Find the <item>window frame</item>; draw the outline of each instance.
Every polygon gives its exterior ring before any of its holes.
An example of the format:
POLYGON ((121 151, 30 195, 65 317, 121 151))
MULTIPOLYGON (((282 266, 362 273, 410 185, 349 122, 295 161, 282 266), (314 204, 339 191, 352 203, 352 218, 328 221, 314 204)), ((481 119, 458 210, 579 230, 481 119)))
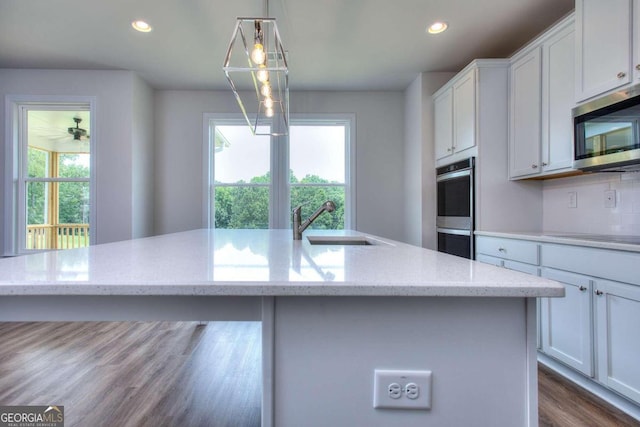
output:
POLYGON ((27 223, 26 200, 26 185, 30 182, 89 182, 90 193, 89 198, 90 209, 89 220, 90 227, 89 236, 90 245, 95 243, 97 225, 96 186, 96 147, 97 143, 96 120, 96 97, 80 96, 61 96, 7 95, 5 99, 5 169, 4 208, 5 212, 4 231, 4 256, 13 256, 31 253, 43 252, 48 250, 26 249, 26 229, 27 223), (89 142, 90 150, 90 178, 28 178, 28 149, 26 116, 29 110, 56 110, 60 111, 77 110, 87 110, 90 114, 90 127, 92 136, 89 142))
MULTIPOLYGON (((313 114, 290 114, 290 126, 318 125, 340 125, 345 127, 345 180, 344 184, 345 190, 345 206, 344 229, 356 229, 355 176, 355 156, 356 130, 355 114, 341 113, 315 113, 313 114)), ((290 194, 291 186, 289 180, 289 136, 271 136, 270 148, 271 152, 270 165, 271 176, 269 214, 269 228, 290 229, 290 194)), ((202 223, 204 228, 214 228, 215 222, 214 200, 215 196, 214 169, 214 163, 215 135, 213 131, 216 125, 247 125, 241 114, 227 114, 205 113, 203 117, 203 198, 202 223)))

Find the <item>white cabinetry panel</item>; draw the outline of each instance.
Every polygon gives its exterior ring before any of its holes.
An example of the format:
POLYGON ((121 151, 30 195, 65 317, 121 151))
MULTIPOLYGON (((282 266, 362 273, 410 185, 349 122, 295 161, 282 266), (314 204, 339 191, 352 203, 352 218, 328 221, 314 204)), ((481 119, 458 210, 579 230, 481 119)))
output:
POLYGON ((453 148, 454 152, 459 152, 472 147, 476 144, 475 132, 476 112, 476 99, 475 95, 476 89, 475 75, 475 70, 471 70, 463 78, 456 82, 453 86, 454 132, 454 139, 453 148))
POLYGON ((448 88, 441 95, 434 99, 434 125, 435 151, 436 159, 444 158, 452 153, 453 141, 453 103, 452 88, 448 88))
POLYGON ((614 390, 640 403, 640 287, 608 281, 599 280, 595 282, 596 302, 598 375, 598 380, 614 390))
POLYGON ((520 58, 511 65, 510 74, 510 133, 509 137, 510 147, 510 177, 520 177, 539 173, 540 161, 541 100, 541 55, 540 48, 536 48, 525 56, 520 58))
POLYGON ((622 86, 631 82, 632 70, 632 0, 576 0, 576 38, 577 42, 576 59, 576 93, 577 101, 582 101, 622 86))
POLYGON ((525 49, 513 57, 510 69, 511 84, 510 89, 509 156, 510 179, 523 179, 572 171, 573 155, 573 122, 571 109, 575 106, 574 81, 575 77, 575 63, 574 56, 575 44, 574 17, 569 16, 534 41, 525 49))
POLYGON ((575 62, 574 57, 575 35, 574 26, 571 25, 559 32, 543 44, 542 59, 543 70, 542 75, 543 88, 542 93, 542 172, 556 171, 560 169, 571 169, 573 161, 573 126, 572 109, 575 105, 574 81, 575 77, 574 66, 575 62))
POLYGON ((591 283, 590 278, 586 276, 543 268, 541 276, 561 282, 565 285, 565 298, 541 298, 541 335, 543 351, 553 357, 589 376, 593 376, 592 348, 591 283))
POLYGON ((534 242, 493 237, 479 236, 476 240, 476 253, 483 254, 508 260, 516 261, 535 265, 539 265, 539 245, 534 242))

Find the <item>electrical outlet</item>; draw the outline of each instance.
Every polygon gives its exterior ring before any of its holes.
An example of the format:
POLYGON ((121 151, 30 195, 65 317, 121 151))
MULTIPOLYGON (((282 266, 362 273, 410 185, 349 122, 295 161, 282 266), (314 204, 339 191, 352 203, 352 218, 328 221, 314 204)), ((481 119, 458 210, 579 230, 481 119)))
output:
POLYGON ((568 192, 568 208, 577 208, 577 192, 568 192))
POLYGON ((431 409, 431 371, 423 371, 375 370, 374 375, 374 408, 381 409, 431 409))
POLYGON ((616 190, 605 190, 604 193, 604 207, 607 208, 615 208, 616 206, 616 190))

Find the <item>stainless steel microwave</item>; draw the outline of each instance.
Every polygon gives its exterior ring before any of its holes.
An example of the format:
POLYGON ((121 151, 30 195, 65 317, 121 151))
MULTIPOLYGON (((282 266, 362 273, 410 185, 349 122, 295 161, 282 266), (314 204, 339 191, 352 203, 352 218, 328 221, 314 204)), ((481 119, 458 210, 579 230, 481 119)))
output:
POLYGON ((625 90, 610 94, 577 107, 573 109, 574 129, 574 168, 587 171, 636 171, 640 169, 640 84, 625 90))

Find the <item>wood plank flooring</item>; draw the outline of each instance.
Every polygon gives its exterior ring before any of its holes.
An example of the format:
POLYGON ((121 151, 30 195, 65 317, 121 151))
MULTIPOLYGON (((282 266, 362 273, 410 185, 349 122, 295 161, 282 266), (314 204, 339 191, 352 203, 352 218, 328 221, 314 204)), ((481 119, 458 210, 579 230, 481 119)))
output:
MULTIPOLYGON (((255 427, 260 426, 261 385, 261 335, 259 322, 211 322, 204 326, 193 322, 76 322, 72 323, 0 323, 0 405, 65 405, 66 427, 106 426, 255 427)), ((544 367, 539 365, 540 427, 579 427, 640 426, 638 422, 544 367)))
POLYGON ((0 323, 0 405, 64 405, 67 427, 105 426, 200 426, 215 427, 260 426, 261 396, 261 343, 260 322, 211 322, 205 326, 190 322, 89 322, 85 323, 0 323))
POLYGON ((640 426, 639 422, 604 401, 581 388, 543 365, 538 364, 539 396, 539 427, 635 427, 640 426))

